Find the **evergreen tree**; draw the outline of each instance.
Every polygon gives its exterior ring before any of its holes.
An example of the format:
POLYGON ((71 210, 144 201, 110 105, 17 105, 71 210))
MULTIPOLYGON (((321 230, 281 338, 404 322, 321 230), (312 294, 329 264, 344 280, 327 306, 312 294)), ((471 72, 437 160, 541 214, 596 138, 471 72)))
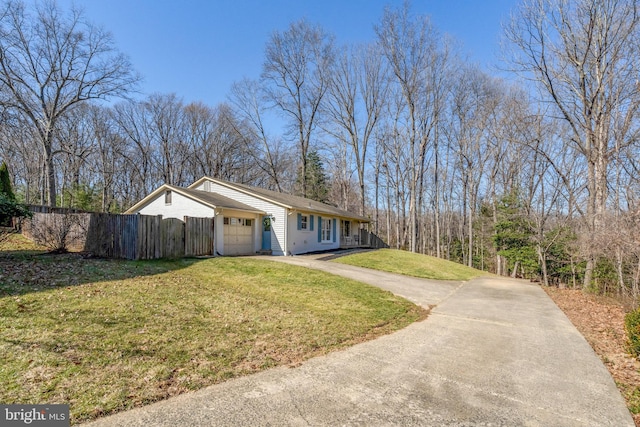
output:
POLYGON ((302 195, 301 189, 304 188, 302 184, 303 180, 306 182, 306 197, 310 199, 325 203, 328 201, 329 187, 328 178, 325 172, 323 163, 317 151, 315 150, 308 153, 306 171, 306 176, 303 177, 301 167, 298 171, 298 177, 296 182, 297 194, 302 195))
POLYGON ((498 254, 506 258, 514 275, 520 267, 528 278, 538 274, 539 267, 537 253, 532 239, 534 234, 532 225, 525 212, 518 196, 515 192, 503 197, 498 204, 498 220, 495 227, 494 243, 498 254))
POLYGON ((4 194, 7 198, 11 200, 15 200, 15 196, 13 192, 8 169, 6 162, 2 162, 0 166, 0 194, 4 194))
POLYGON ((19 214, 18 206, 15 200, 15 196, 12 189, 8 168, 6 162, 2 162, 0 166, 0 227, 7 227, 11 225, 12 217, 15 215, 19 214))

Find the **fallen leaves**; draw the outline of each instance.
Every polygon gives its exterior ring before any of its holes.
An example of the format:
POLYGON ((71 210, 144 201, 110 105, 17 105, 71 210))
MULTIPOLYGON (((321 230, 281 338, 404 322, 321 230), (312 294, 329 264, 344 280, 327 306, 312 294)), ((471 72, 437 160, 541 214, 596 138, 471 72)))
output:
MULTIPOLYGON (((640 387, 640 362, 627 352, 627 341, 624 323, 625 310, 622 304, 613 299, 586 293, 579 290, 545 287, 543 288, 589 343, 607 368, 627 401, 628 407, 632 408, 637 407, 638 391, 640 387)), ((633 415, 636 426, 640 426, 640 413, 633 415)))

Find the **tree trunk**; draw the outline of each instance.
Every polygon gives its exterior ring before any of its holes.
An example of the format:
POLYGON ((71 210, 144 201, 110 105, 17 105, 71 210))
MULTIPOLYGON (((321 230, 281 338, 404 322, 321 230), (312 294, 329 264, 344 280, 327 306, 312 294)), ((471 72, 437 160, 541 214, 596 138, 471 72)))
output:
POLYGON ((416 239, 417 235, 417 199, 416 195, 417 191, 415 182, 413 179, 412 182, 410 192, 410 204, 409 208, 410 222, 409 226, 411 235, 410 236, 410 249, 412 253, 417 253, 417 243, 416 239))
POLYGON ((583 290, 586 290, 590 288, 593 280, 593 274, 595 266, 595 260, 592 258, 588 258, 587 261, 585 269, 583 284, 583 290))
POLYGON ((635 276, 633 281, 632 288, 632 295, 635 303, 636 299, 637 301, 638 296, 640 277, 640 257, 638 257, 638 263, 635 276))
POLYGON ((470 201, 469 211, 468 226, 468 254, 469 252, 468 259, 468 266, 473 268, 473 205, 474 201, 470 201))
POLYGON ((440 211, 439 188, 439 165, 438 146, 437 139, 438 141, 437 127, 436 129, 436 134, 434 146, 435 154, 435 167, 434 176, 435 198, 435 219, 434 217, 435 225, 435 234, 436 256, 437 258, 441 258, 440 226, 440 211))
POLYGON ((624 288, 624 286, 623 259, 622 251, 619 247, 616 251, 616 269, 618 277, 618 293, 620 296, 623 292, 624 288))
POLYGON ((519 261, 516 261, 514 265, 514 267, 512 271, 511 278, 516 278, 517 276, 517 272, 519 265, 519 261))
POLYGON ((544 286, 549 286, 548 275, 546 261, 546 254, 542 249, 541 245, 539 244, 537 246, 540 265, 541 265, 542 275, 542 282, 544 286))
POLYGON ((51 147, 51 143, 45 143, 45 169, 47 185, 48 193, 48 206, 55 207, 56 205, 56 177, 51 147))

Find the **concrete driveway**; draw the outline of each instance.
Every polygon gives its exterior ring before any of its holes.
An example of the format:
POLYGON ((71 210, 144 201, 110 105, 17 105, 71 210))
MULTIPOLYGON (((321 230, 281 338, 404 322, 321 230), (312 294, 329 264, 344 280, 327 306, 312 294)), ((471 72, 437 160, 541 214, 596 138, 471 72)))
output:
POLYGON ((321 269, 380 286, 424 306, 436 305, 428 319, 397 332, 329 355, 312 359, 295 368, 282 367, 227 382, 144 407, 105 418, 88 425, 96 426, 475 426, 634 426, 633 421, 610 375, 584 339, 540 287, 521 281, 497 278, 483 278, 464 283, 439 282, 412 278, 317 260, 310 257, 275 257, 267 259, 321 269))

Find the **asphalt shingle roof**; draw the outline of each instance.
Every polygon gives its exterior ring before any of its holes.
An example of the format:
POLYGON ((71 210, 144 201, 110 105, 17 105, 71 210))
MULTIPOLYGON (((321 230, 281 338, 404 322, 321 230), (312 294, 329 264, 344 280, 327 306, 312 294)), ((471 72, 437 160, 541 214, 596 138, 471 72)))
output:
POLYGON ((177 192, 182 193, 192 198, 214 206, 217 208, 222 208, 239 210, 265 213, 260 210, 222 195, 216 193, 180 187, 170 186, 166 186, 177 192))
POLYGON ((234 183, 218 179, 207 178, 215 182, 218 182, 224 185, 267 199, 296 210, 320 213, 350 219, 354 219, 365 222, 370 222, 370 219, 327 204, 316 201, 310 199, 247 185, 234 183))

